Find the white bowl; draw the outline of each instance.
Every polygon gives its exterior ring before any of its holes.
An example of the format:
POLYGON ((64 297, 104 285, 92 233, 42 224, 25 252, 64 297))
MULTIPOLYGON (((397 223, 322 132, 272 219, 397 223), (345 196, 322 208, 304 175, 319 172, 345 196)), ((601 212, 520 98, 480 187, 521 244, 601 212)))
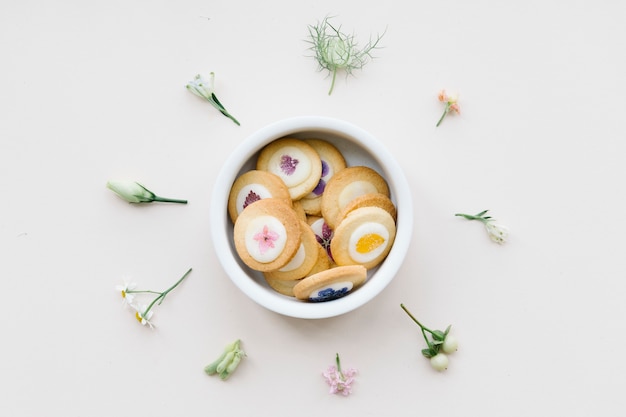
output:
POLYGON ((248 137, 239 145, 225 162, 215 182, 211 202, 210 222, 213 244, 223 268, 235 285, 251 299, 268 309, 280 314, 298 318, 313 319, 333 317, 349 312, 367 303, 379 294, 395 277, 406 255, 411 239, 413 227, 412 197, 406 178, 399 165, 383 144, 367 132, 350 123, 332 118, 313 116, 291 118, 276 122, 260 129, 248 137), (393 247, 384 261, 378 266, 368 271, 368 279, 363 285, 341 298, 324 302, 307 302, 283 295, 270 288, 266 283, 262 273, 252 270, 241 261, 235 249, 233 237, 233 225, 227 213, 228 198, 232 184, 238 176, 249 170, 254 169, 258 152, 266 145, 275 140, 287 136, 301 138, 320 138, 332 143, 343 153, 348 166, 365 165, 379 172, 388 182, 392 200, 397 206, 397 230, 393 247))

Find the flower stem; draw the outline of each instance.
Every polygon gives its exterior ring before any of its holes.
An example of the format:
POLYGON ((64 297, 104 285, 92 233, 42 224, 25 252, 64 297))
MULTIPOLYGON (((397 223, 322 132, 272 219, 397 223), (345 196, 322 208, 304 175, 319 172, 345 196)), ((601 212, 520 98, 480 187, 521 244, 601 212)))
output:
POLYGON ((417 325, 421 328, 423 332, 426 331, 432 334, 434 332, 433 331, 421 324, 408 310, 402 303, 401 305, 401 307, 417 325))
POLYGON ((161 295, 163 293, 159 292, 150 290, 126 290, 125 293, 131 294, 140 293, 144 293, 157 294, 161 295))
POLYGON ((334 88, 337 72, 337 68, 334 68, 333 73, 333 75, 330 88, 328 94, 328 95, 332 95, 331 94, 334 88))
POLYGON ((489 216, 484 216, 488 211, 489 210, 485 210, 475 215, 471 215, 462 213, 456 213, 455 216, 458 216, 463 217, 468 220, 478 220, 484 223, 487 223, 492 218, 489 216))
POLYGON ((449 110, 449 104, 446 104, 446 106, 443 113, 437 123, 436 126, 437 127, 439 126, 445 117, 449 110))
POLYGON ((432 330, 429 329, 420 323, 408 310, 402 303, 401 307, 409 316, 420 328, 427 345, 430 349, 433 349, 433 345, 428 338, 425 332, 429 332, 432 336, 434 334, 432 330))
POLYGON ((146 316, 147 314, 156 303, 161 304, 161 303, 167 295, 170 292, 178 286, 189 274, 192 270, 192 268, 190 268, 176 283, 169 288, 163 292, 151 302, 143 313, 143 316, 146 316))
POLYGON ((154 196, 153 199, 153 201, 162 202, 167 202, 183 204, 187 204, 187 200, 177 199, 173 199, 156 196, 154 196))
POLYGON ((240 122, 236 119, 224 109, 220 109, 220 112, 224 115, 229 118, 236 124, 239 126, 240 126, 240 122))

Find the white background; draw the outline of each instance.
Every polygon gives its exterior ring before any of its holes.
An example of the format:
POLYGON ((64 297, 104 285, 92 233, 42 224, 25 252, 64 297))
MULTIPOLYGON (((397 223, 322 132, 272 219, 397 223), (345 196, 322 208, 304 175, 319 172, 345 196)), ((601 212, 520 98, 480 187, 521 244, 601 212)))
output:
POLYGON ((504 416, 581 416, 614 415, 624 408, 626 263, 624 253, 625 214, 626 6, 620 1, 324 1, 119 1, 55 1, 20 0, 0 4, 0 334, 0 413, 7 416, 218 415, 291 416, 335 415, 504 416), (343 316, 320 320, 300 320, 278 315, 257 305, 236 289, 217 262, 208 227, 211 188, 223 161, 250 133, 276 120, 300 115, 324 115, 346 120, 369 131, 386 145, 406 173, 413 194, 415 226, 409 256, 393 282, 371 303, 343 316), (332 95, 326 95, 330 81, 307 52, 307 27, 328 15, 363 44, 369 35, 386 31, 376 59, 350 78, 340 77, 332 95), (144 288, 164 290, 192 266, 192 275, 154 310, 154 331, 139 325, 113 288, 129 275, 144 288), (433 371, 419 352, 425 345, 418 328, 398 306, 402 303, 431 328, 451 326, 461 345, 444 374, 433 371), (128 205, 104 187, 108 179, 137 180, 162 196, 189 199, 189 205, 128 205), (320 372, 333 363, 335 353, 360 372, 351 397, 331 396, 320 372), (183 88, 195 74, 215 71, 217 97, 241 123, 239 127, 183 88), (237 337, 249 355, 227 382, 205 375, 203 368, 237 337), (453 217, 456 212, 474 213, 485 209, 511 229, 510 241, 501 247, 490 241, 480 224, 453 217), (443 88, 460 94, 461 115, 449 115, 439 128, 434 126, 442 110, 436 93, 443 88))

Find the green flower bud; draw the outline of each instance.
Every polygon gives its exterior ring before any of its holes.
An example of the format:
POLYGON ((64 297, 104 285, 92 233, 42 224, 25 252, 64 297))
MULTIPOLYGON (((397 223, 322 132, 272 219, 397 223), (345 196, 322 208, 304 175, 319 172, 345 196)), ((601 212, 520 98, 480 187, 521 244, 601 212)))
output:
POLYGON ((130 203, 153 202, 156 195, 138 183, 130 181, 107 181, 107 188, 115 192, 119 196, 130 203))
POLYGON ((166 202, 187 204, 186 200, 175 199, 160 197, 140 184, 132 181, 107 181, 106 187, 115 192, 119 196, 130 203, 150 203, 155 201, 160 202, 166 202))

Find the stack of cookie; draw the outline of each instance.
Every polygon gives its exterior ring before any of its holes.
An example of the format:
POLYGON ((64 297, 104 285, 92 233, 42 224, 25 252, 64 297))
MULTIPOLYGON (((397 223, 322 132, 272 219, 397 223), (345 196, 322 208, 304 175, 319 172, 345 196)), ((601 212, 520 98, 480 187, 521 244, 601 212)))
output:
POLYGON ((317 139, 300 139, 287 137, 275 140, 264 147, 259 153, 255 168, 239 176, 233 184, 228 200, 228 214, 234 225, 234 240, 237 253, 247 266, 262 273, 269 286, 281 294, 315 302, 332 300, 345 295, 366 281, 367 271, 383 261, 392 247, 396 232, 396 208, 390 197, 390 192, 386 180, 372 168, 364 166, 347 166, 345 158, 337 148, 328 141, 317 139))

